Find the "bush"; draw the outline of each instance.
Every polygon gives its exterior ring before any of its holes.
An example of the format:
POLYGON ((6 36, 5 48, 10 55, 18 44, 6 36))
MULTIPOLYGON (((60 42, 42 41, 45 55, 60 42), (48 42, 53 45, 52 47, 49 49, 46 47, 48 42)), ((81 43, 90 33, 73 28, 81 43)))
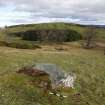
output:
POLYGON ((0 46, 4 46, 16 48, 25 49, 31 49, 42 48, 38 45, 27 43, 14 42, 10 42, 0 41, 0 46))
POLYGON ((4 41, 0 41, 0 46, 7 46, 8 44, 8 43, 4 41))
POLYGON ((76 41, 82 39, 82 35, 75 31, 72 31, 68 32, 66 39, 66 42, 76 41))
POLYGON ((90 28, 89 26, 85 31, 84 35, 85 33, 85 35, 83 39, 84 39, 84 43, 82 44, 83 48, 90 49, 96 46, 95 42, 96 36, 96 31, 94 27, 90 28))

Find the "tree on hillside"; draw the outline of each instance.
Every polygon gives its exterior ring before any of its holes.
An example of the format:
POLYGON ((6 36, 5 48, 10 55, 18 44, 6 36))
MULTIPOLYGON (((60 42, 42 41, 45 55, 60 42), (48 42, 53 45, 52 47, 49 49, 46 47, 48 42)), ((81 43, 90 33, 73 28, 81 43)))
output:
POLYGON ((83 47, 89 49, 93 47, 94 47, 95 43, 94 43, 96 36, 96 31, 94 27, 90 27, 86 28, 86 29, 84 33, 85 34, 84 39, 83 47))

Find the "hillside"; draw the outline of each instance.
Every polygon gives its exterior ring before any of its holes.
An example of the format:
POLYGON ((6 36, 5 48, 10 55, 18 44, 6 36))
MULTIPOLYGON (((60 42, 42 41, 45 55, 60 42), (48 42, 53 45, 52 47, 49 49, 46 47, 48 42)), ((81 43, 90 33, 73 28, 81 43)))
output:
POLYGON ((33 24, 21 25, 11 26, 5 27, 5 28, 0 30, 0 46, 5 46, 19 48, 26 48, 35 49, 36 47, 40 48, 41 47, 36 45, 40 44, 37 42, 43 42, 41 41, 48 42, 64 42, 77 41, 81 40, 82 37, 84 37, 84 33, 87 27, 94 27, 96 32, 97 39, 100 40, 102 41, 100 42, 105 42, 105 28, 101 27, 101 28, 97 26, 88 26, 76 24, 66 23, 45 23, 41 24, 33 24))
POLYGON ((90 25, 91 26, 86 25, 82 25, 70 23, 44 23, 40 24, 34 24, 20 25, 13 26, 7 27, 6 31, 9 32, 7 31, 12 32, 22 32, 30 30, 34 30, 37 29, 35 30, 42 29, 57 29, 55 30, 59 29, 63 29, 62 30, 66 29, 70 29, 74 30, 83 35, 84 33, 84 29, 85 31, 86 27, 95 27, 96 31, 97 31, 97 35, 100 37, 105 37, 105 28, 99 26, 98 28, 98 26, 94 26, 90 25))

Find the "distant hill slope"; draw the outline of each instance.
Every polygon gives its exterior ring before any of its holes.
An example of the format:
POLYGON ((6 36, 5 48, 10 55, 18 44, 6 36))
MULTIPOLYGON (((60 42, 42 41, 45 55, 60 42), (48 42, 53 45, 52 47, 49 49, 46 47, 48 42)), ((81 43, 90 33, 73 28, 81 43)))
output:
POLYGON ((92 26, 93 25, 82 25, 70 23, 44 23, 40 24, 32 24, 22 25, 24 24, 20 25, 10 26, 6 28, 7 32, 9 31, 10 32, 22 32, 30 30, 45 29, 64 29, 62 30, 66 29, 70 29, 74 30, 83 35, 84 33, 84 29, 85 31, 86 27, 95 27, 97 32, 97 35, 100 37, 104 37, 105 39, 105 28, 103 26, 99 25, 100 26, 96 25, 92 26))
MULTIPOLYGON (((14 33, 16 34, 21 33, 23 34, 24 32, 24 36, 28 34, 27 38, 31 37, 31 34, 32 33, 36 31, 37 32, 39 33, 40 32, 38 31, 43 32, 44 30, 45 34, 47 30, 47 33, 53 33, 54 37, 53 37, 54 39, 55 35, 58 35, 59 38, 59 33, 60 35, 64 35, 66 34, 64 33, 70 32, 71 36, 69 38, 70 38, 69 40, 71 40, 71 37, 74 39, 72 41, 74 41, 79 40, 72 37, 76 37, 74 36, 75 34, 77 38, 78 38, 78 35, 84 36, 86 34, 84 33, 87 27, 94 27, 96 29, 96 33, 98 37, 99 40, 100 38, 102 43, 102 39, 104 43, 105 41, 105 28, 101 26, 83 25, 76 24, 70 23, 62 23, 58 22, 60 23, 49 23, 33 24, 29 24, 23 25, 25 24, 19 25, 10 26, 3 28, 5 29, 0 29, 0 46, 6 46, 20 48, 21 45, 23 49, 24 48, 34 48, 34 45, 37 43, 34 41, 30 41, 24 40, 23 41, 24 37, 20 37, 16 36, 14 38, 14 33), (28 32, 32 32, 30 33, 28 32), (62 34, 63 32, 64 34, 62 34), (68 31, 65 31, 66 30, 68 31)), ((51 35, 53 34, 49 34, 47 35, 51 35)), ((58 38, 56 39, 58 40, 58 38)))

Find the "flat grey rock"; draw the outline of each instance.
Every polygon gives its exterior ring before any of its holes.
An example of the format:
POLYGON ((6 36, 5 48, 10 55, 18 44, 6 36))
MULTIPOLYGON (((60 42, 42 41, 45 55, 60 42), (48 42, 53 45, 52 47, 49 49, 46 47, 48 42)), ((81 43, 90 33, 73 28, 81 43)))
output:
POLYGON ((47 63, 48 64, 44 63, 39 63, 37 64, 36 64, 35 68, 36 68, 45 72, 49 74, 51 78, 52 82, 56 82, 59 81, 65 77, 65 74, 62 69, 55 64, 47 63))
POLYGON ((76 78, 76 76, 68 73, 65 73, 64 70, 63 70, 58 66, 56 64, 46 63, 37 63, 35 67, 36 69, 46 72, 48 74, 49 74, 52 84, 53 89, 54 88, 60 86, 66 87, 70 87, 73 88, 74 86, 74 82, 76 78))

